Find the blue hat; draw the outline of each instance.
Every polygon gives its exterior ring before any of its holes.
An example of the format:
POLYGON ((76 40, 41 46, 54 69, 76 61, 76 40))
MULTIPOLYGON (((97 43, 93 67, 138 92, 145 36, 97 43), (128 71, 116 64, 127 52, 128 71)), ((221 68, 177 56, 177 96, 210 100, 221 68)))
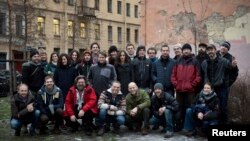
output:
POLYGON ((163 90, 163 85, 161 83, 157 83, 154 85, 154 89, 159 89, 163 90))

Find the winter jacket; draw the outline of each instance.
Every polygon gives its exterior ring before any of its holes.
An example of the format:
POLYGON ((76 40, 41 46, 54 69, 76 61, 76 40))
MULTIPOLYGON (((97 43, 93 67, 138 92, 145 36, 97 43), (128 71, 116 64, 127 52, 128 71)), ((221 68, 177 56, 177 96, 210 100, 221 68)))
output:
POLYGON ((230 65, 229 61, 224 58, 218 56, 213 60, 209 59, 204 61, 202 64, 202 69, 204 81, 204 83, 209 82, 215 87, 218 87, 222 85, 226 85, 226 81, 228 81, 228 77, 226 77, 226 73, 225 75, 226 70, 230 69, 230 65))
POLYGON ((107 90, 102 92, 98 101, 98 105, 99 109, 102 105, 103 104, 107 104, 110 108, 110 105, 116 106, 119 109, 116 111, 120 110, 124 112, 125 115, 126 109, 126 100, 122 93, 120 91, 114 98, 112 94, 111 88, 107 90))
POLYGON ((33 103, 34 106, 36 106, 36 102, 34 97, 33 95, 29 93, 27 96, 27 97, 26 101, 23 101, 21 96, 18 93, 14 95, 11 98, 11 110, 12 118, 20 119, 24 119, 28 117, 29 116, 31 116, 33 112, 28 112, 27 108, 26 108, 29 104, 33 103))
POLYGON ((83 76, 88 77, 90 70, 90 68, 92 64, 92 60, 89 60, 91 61, 79 63, 76 67, 78 74, 79 75, 85 75, 83 76))
POLYGON ((134 74, 134 81, 140 89, 141 88, 151 88, 152 84, 151 78, 151 74, 152 64, 150 60, 145 57, 143 58, 136 57, 138 58, 135 58, 132 62, 134 74))
POLYGON ((48 63, 50 64, 46 64, 44 69, 44 73, 47 75, 54 75, 54 73, 57 67, 58 66, 52 63, 48 63))
POLYGON ((40 64, 35 64, 35 63, 31 61, 32 62, 27 62, 22 65, 22 82, 28 85, 29 89, 32 91, 36 92, 43 86, 44 82, 45 75, 44 71, 44 67, 43 65, 39 63, 40 64))
POLYGON ((157 94, 154 94, 151 98, 151 102, 152 112, 155 117, 159 117, 159 108, 164 107, 166 107, 166 109, 170 109, 173 112, 177 112, 179 108, 179 104, 178 103, 174 97, 168 93, 164 92, 161 96, 160 98, 155 95, 157 94))
POLYGON ((91 66, 88 78, 93 88, 98 96, 98 98, 102 91, 107 90, 111 85, 112 81, 116 80, 117 79, 117 75, 115 69, 112 65, 104 63, 105 64, 100 64, 98 61, 98 63, 91 66))
POLYGON ((175 64, 175 62, 174 60, 170 58, 164 59, 161 56, 161 58, 154 63, 153 62, 152 69, 152 79, 154 83, 159 83, 163 84, 164 88, 164 92, 165 91, 169 89, 174 89, 172 84, 171 81, 171 76, 173 68, 175 64))
POLYGON ((45 85, 38 91, 37 103, 38 102, 39 109, 41 112, 42 113, 46 114, 50 111, 49 106, 51 104, 53 105, 55 110, 58 108, 64 109, 63 108, 64 105, 62 91, 60 89, 60 88, 54 85, 53 90, 50 92, 48 92, 45 85))
POLYGON ((195 92, 197 87, 201 81, 198 62, 194 57, 186 57, 186 58, 182 56, 176 63, 173 69, 171 77, 171 81, 174 86, 176 90, 176 92, 185 92, 190 93, 195 92))
POLYGON ((212 92, 208 94, 204 94, 202 90, 198 96, 197 95, 196 101, 194 107, 194 113, 196 118, 199 112, 200 112, 204 114, 203 120, 209 120, 218 119, 220 113, 219 110, 219 100, 215 92, 212 92))
POLYGON ((55 85, 59 87, 62 91, 63 97, 65 101, 65 99, 67 94, 70 87, 74 84, 74 80, 77 75, 77 72, 75 68, 73 67, 68 66, 64 66, 60 68, 56 68, 55 72, 53 78, 54 76, 55 85))
MULTIPOLYGON (((86 85, 84 89, 83 103, 82 107, 81 111, 82 109, 85 113, 89 110, 96 114, 98 110, 97 107, 97 98, 94 90, 90 85, 86 85)), ((77 93, 76 88, 77 87, 73 86, 69 89, 65 102, 65 107, 64 116, 70 116, 75 115, 77 111, 75 111, 75 107, 77 103, 76 101, 77 99, 77 93)))
POLYGON ((150 98, 148 94, 145 90, 141 89, 138 89, 137 93, 135 94, 137 95, 132 95, 130 92, 126 97, 126 110, 127 114, 130 114, 131 110, 136 107, 138 107, 139 112, 140 112, 145 108, 150 108, 151 103, 150 98))
POLYGON ((121 84, 121 89, 122 93, 126 96, 128 93, 128 84, 133 81, 133 79, 134 77, 132 64, 128 63, 124 63, 126 64, 116 64, 115 67, 117 75, 117 79, 121 84))

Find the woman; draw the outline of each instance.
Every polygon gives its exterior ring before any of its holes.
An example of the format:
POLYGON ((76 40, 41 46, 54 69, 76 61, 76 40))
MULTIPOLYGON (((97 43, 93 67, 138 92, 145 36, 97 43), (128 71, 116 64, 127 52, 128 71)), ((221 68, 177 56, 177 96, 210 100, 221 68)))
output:
POLYGON ((75 67, 79 62, 80 64, 80 55, 78 51, 76 50, 72 50, 69 55, 70 56, 71 66, 75 67))
POLYGON ((121 50, 118 54, 116 58, 115 67, 117 75, 117 79, 121 84, 121 89, 122 93, 126 96, 128 93, 128 84, 133 81, 133 74, 132 67, 130 59, 125 50, 121 50))
POLYGON ((49 64, 46 65, 44 69, 45 74, 48 75, 54 75, 55 70, 57 66, 58 58, 58 53, 54 52, 53 52, 50 57, 50 61, 49 64))

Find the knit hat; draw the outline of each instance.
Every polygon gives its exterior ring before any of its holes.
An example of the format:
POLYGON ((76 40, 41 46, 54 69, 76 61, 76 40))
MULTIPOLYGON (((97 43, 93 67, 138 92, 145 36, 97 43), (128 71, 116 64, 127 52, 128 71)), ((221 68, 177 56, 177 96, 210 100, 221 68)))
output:
POLYGON ((186 45, 185 43, 182 47, 182 52, 184 49, 188 49, 192 51, 192 49, 191 45, 186 43, 186 45))
POLYGON ((37 55, 35 54, 39 55, 39 52, 35 49, 34 49, 30 51, 30 58, 31 58, 35 55, 37 55))
POLYGON ((163 90, 163 85, 161 83, 157 83, 154 85, 154 89, 159 89, 163 90))
POLYGON ((91 56, 91 54, 90 50, 86 49, 83 53, 83 57, 85 54, 90 54, 91 56))
POLYGON ((108 54, 110 54, 114 51, 118 52, 118 50, 116 46, 110 46, 109 51, 108 49, 108 54))
POLYGON ((207 49, 212 48, 214 48, 216 51, 216 46, 212 44, 209 44, 207 47, 207 49))
POLYGON ((221 46, 223 46, 227 48, 229 51, 231 46, 231 44, 227 41, 223 41, 225 42, 222 42, 221 46))

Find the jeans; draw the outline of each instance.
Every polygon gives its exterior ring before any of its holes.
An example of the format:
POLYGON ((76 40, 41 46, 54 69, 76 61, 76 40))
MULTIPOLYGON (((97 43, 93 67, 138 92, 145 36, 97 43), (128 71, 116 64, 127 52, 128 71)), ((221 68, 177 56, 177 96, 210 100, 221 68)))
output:
POLYGON ((187 108, 186 111, 185 119, 183 129, 189 131, 191 131, 195 129, 195 123, 194 116, 194 112, 192 108, 187 108))
POLYGON ((228 86, 223 86, 215 88, 215 91, 218 97, 220 102, 219 103, 221 114, 220 124, 226 124, 228 121, 228 110, 227 106, 228 102, 229 88, 228 86))
POLYGON ((100 109, 99 114, 99 116, 97 120, 97 124, 103 125, 105 122, 108 123, 117 123, 119 125, 124 125, 125 121, 125 116, 123 115, 108 115, 107 113, 107 109, 100 109))
POLYGON ((31 122, 31 130, 35 130, 37 123, 40 118, 40 112, 39 110, 35 110, 32 114, 32 116, 27 117, 24 119, 22 119, 12 118, 10 122, 11 128, 17 130, 21 130, 21 128, 23 124, 27 124, 31 122))
POLYGON ((166 109, 163 115, 159 117, 157 117, 153 116, 150 120, 150 124, 153 125, 160 126, 158 125, 164 124, 164 127, 166 127, 166 131, 170 131, 172 132, 174 127, 172 126, 174 125, 173 122, 174 124, 173 118, 173 114, 171 110, 167 109, 166 109))

